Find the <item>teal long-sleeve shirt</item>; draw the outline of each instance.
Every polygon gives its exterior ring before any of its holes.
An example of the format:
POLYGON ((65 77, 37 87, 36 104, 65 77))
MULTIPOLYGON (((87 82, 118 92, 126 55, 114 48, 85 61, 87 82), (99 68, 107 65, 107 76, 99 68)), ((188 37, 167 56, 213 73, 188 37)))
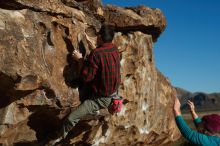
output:
MULTIPOLYGON (((197 145, 198 146, 220 146, 220 138, 216 136, 209 136, 198 132, 193 130, 189 127, 185 121, 182 116, 176 116, 176 122, 179 129, 182 134, 187 140, 193 144, 197 145)), ((199 120, 201 119, 196 119, 199 120)))

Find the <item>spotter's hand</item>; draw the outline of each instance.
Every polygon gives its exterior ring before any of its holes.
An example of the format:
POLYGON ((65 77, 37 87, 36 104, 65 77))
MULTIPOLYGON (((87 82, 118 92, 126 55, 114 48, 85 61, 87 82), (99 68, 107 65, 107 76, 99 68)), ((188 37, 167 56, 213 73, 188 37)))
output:
POLYGON ((187 104, 188 104, 191 111, 194 112, 195 112, 195 107, 194 103, 189 100, 188 99, 187 104))
POLYGON ((77 61, 83 58, 81 53, 76 50, 74 50, 72 54, 73 59, 77 61))
POLYGON ((180 111, 181 104, 178 98, 176 96, 175 98, 174 104, 173 108, 175 116, 181 115, 181 109, 180 111))

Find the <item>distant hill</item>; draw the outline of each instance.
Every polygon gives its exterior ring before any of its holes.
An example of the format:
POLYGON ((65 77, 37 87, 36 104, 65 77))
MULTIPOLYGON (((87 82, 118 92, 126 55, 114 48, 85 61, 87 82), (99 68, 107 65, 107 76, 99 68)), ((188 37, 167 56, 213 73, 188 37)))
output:
POLYGON ((192 93, 184 89, 177 87, 176 86, 177 95, 181 102, 182 103, 182 107, 181 107, 183 111, 187 111, 188 109, 188 105, 186 103, 187 100, 189 99, 194 102, 197 111, 205 111, 216 110, 220 110, 220 93, 213 93, 209 94, 201 92, 198 92, 192 93))

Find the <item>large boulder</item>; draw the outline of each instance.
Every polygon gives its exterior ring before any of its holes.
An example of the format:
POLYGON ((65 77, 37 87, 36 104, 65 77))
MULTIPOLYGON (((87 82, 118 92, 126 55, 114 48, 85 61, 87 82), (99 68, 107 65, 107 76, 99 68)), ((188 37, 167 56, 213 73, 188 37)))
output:
POLYGON ((70 111, 80 104, 80 89, 82 85, 78 79, 79 75, 79 70, 76 62, 72 60, 71 54, 75 49, 81 51, 84 57, 89 54, 92 48, 88 48, 88 38, 95 47, 96 33, 103 22, 110 23, 115 26, 116 30, 114 42, 122 56, 121 63, 121 70, 122 82, 120 88, 119 93, 126 98, 126 102, 121 113, 115 115, 111 115, 104 110, 97 115, 83 118, 74 128, 71 133, 61 144, 80 145, 166 145, 177 139, 179 135, 172 113, 172 108, 173 100, 176 95, 175 89, 171 85, 168 79, 166 78, 156 69, 153 54, 153 44, 165 28, 166 24, 165 18, 159 9, 153 9, 142 6, 134 8, 122 8, 114 6, 110 6, 102 7, 100 0, 45 0, 41 1, 25 0, 12 0, 8 1, 0 1, 0 117, 0 144, 5 145, 36 145, 50 133, 55 131, 61 125, 62 119, 70 113, 70 111))

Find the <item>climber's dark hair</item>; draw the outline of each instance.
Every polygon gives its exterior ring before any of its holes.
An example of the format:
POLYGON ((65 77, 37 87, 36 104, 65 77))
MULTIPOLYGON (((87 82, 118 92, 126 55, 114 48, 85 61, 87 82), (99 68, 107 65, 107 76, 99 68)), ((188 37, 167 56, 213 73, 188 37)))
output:
POLYGON ((112 42, 112 41, 114 37, 114 27, 111 25, 103 24, 101 27, 100 31, 97 33, 102 36, 101 37, 104 43, 111 42, 112 42))

